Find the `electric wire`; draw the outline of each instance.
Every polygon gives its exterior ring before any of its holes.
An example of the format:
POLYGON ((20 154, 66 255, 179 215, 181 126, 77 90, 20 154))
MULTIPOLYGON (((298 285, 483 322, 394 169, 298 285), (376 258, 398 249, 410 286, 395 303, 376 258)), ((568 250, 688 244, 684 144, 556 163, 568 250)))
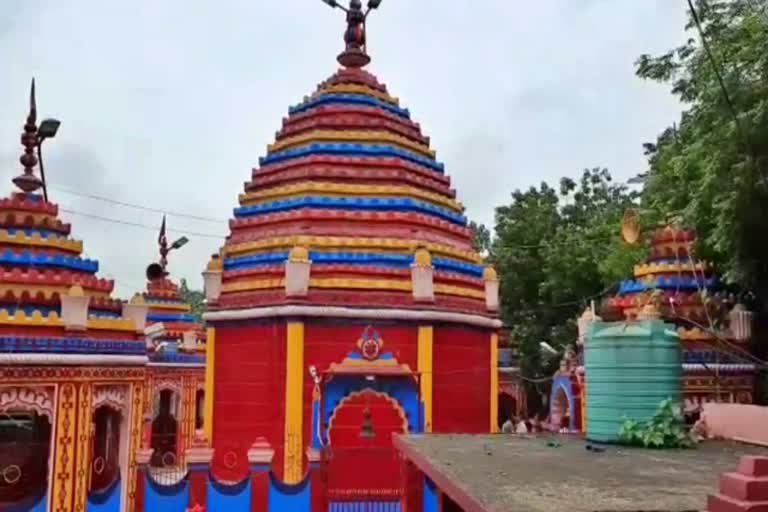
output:
MULTIPOLYGON (((90 213, 81 212, 67 208, 60 208, 60 211, 73 215, 75 215, 91 219, 123 225, 147 229, 157 232, 160 227, 131 221, 127 221, 90 213)), ((185 235, 191 235, 205 238, 218 239, 222 240, 226 238, 225 236, 208 233, 199 232, 187 230, 181 230, 168 228, 167 231, 185 235)))

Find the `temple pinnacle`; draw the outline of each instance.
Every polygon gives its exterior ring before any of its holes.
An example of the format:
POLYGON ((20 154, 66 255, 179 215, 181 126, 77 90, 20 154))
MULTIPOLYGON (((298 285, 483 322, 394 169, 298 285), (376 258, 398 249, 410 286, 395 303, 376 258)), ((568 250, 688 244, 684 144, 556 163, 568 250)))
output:
POLYGON ((25 150, 19 160, 23 167, 23 174, 20 175, 13 179, 13 183, 25 193, 31 193, 39 189, 43 183, 34 173, 34 168, 37 164, 38 160, 35 154, 35 148, 37 144, 37 113, 35 91, 35 81, 33 77, 31 84, 30 97, 30 109, 23 130, 21 137, 21 143, 25 150))

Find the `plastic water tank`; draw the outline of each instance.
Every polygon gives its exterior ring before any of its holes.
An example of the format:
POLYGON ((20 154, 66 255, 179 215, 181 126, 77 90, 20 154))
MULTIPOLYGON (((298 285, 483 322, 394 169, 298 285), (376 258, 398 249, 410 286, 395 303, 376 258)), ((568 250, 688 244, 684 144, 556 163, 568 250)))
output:
POLYGON ((682 366, 680 341, 673 325, 657 320, 646 320, 637 322, 593 323, 590 327, 585 345, 586 401, 586 436, 588 440, 608 443, 618 441, 618 432, 625 418, 646 421, 653 417, 661 401, 670 398, 679 403, 682 395, 682 366))

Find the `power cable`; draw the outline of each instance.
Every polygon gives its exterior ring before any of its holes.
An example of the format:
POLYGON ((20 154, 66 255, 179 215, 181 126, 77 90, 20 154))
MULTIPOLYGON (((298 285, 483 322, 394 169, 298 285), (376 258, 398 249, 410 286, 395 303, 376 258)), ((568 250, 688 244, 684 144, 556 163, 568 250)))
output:
MULTIPOLYGON (((116 219, 99 215, 81 212, 65 208, 60 208, 60 211, 73 215, 81 216, 86 218, 128 226, 137 227, 151 230, 155 232, 159 231, 159 227, 135 222, 116 219)), ((168 228, 167 231, 185 235, 191 235, 199 237, 224 240, 226 236, 217 235, 209 233, 205 233, 172 229, 168 228)))
POLYGON ((214 223, 228 223, 228 219, 223 219, 203 216, 187 213, 172 210, 156 208, 134 203, 126 202, 86 192, 81 192, 67 188, 49 185, 49 188, 68 194, 121 206, 132 208, 155 213, 166 214, 170 216, 185 218, 214 223))

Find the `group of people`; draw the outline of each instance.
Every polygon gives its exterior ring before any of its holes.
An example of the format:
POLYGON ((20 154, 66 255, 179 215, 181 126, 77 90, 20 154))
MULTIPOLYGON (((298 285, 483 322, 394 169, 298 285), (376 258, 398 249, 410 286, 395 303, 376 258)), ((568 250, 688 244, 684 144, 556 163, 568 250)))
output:
POLYGON ((526 419, 518 418, 514 416, 510 416, 502 425, 501 432, 508 434, 522 434, 547 432, 570 433, 569 423, 569 419, 566 415, 562 418, 559 426, 554 425, 550 422, 540 416, 536 416, 526 419))

